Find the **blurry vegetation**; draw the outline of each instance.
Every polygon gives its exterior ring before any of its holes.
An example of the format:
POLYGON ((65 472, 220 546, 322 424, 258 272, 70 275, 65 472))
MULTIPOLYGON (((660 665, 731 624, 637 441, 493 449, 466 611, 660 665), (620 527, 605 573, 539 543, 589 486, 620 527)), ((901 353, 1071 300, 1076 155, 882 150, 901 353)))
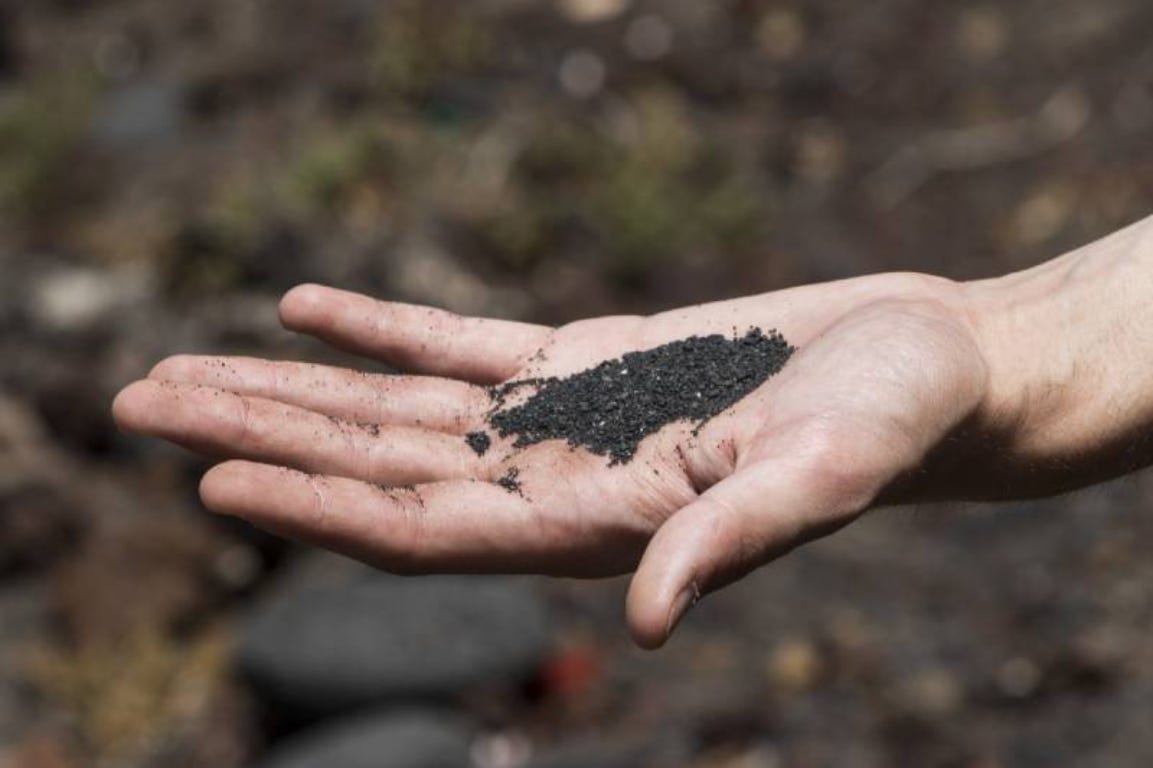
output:
POLYGON ((625 140, 613 143, 604 154, 603 177, 590 179, 592 193, 587 210, 617 273, 630 278, 646 274, 661 256, 678 257, 693 251, 709 253, 743 243, 744 238, 757 234, 765 213, 762 199, 751 183, 751 174, 744 173, 716 142, 696 132, 682 104, 671 93, 645 93, 635 106, 634 123, 625 140))
POLYGON ((196 292, 223 290, 244 281, 245 264, 273 238, 290 231, 307 240, 354 235, 388 245, 422 227, 459 234, 468 257, 480 269, 522 278, 545 260, 567 253, 623 287, 643 283, 655 265, 740 256, 762 237, 770 208, 756 168, 699 120, 683 92, 650 78, 611 97, 574 101, 557 92, 542 93, 531 80, 510 91, 495 86, 510 67, 520 68, 518 48, 501 44, 491 17, 474 4, 402 0, 379 17, 369 50, 370 98, 353 109, 300 133, 271 170, 224 181, 197 225, 183 230, 174 246, 176 269, 170 282, 196 292))
POLYGON ((120 644, 80 648, 58 648, 40 651, 29 660, 28 676, 37 692, 71 718, 80 744, 76 745, 88 765, 129 764, 166 742, 171 742, 183 724, 202 719, 226 685, 230 646, 223 631, 212 631, 188 640, 178 640, 148 628, 128 632, 120 644))
POLYGON ((196 292, 222 290, 243 278, 243 264, 277 231, 340 233, 353 229, 386 239, 437 212, 439 222, 464 234, 475 254, 496 269, 523 276, 542 261, 561 253, 580 254, 613 280, 628 286, 643 280, 656 264, 730 256, 757 243, 771 210, 753 168, 695 122, 678 93, 650 87, 631 96, 628 102, 599 106, 588 115, 564 106, 533 110, 529 104, 514 104, 507 110, 517 118, 496 117, 450 127, 430 124, 417 115, 375 111, 311 132, 285 153, 284 161, 264 176, 228 180, 220 186, 212 209, 199 226, 186 230, 176 245, 182 266, 176 281, 196 292), (497 145, 498 162, 481 161, 497 145))
POLYGON ((600 120, 552 117, 537 121, 515 166, 516 186, 524 191, 513 204, 500 203, 472 224, 494 251, 511 264, 531 264, 565 248, 559 240, 565 231, 582 230, 600 255, 600 267, 628 284, 647 275, 657 263, 677 262, 691 255, 723 255, 727 250, 749 245, 761 233, 767 212, 764 194, 755 186, 753 173, 693 123, 677 94, 663 90, 650 90, 641 93, 619 114, 600 115, 600 120))
MULTIPOLYGON (((908 45, 960 45, 934 75, 880 77, 889 61, 867 45, 854 47, 855 22, 762 1, 719 7, 689 24, 674 9, 613 3, 498 4, 445 0, 400 0, 350 9, 319 4, 294 19, 278 19, 293 10, 224 5, 195 12, 169 29, 145 14, 121 28, 93 20, 90 39, 71 47, 84 63, 67 76, 41 74, 54 68, 35 63, 0 85, 0 211, 25 223, 6 234, 17 243, 30 233, 61 252, 96 251, 97 261, 125 253, 155 253, 161 284, 186 297, 244 287, 279 287, 293 279, 277 270, 275 253, 287 250, 317 262, 327 246, 392 264, 404 243, 428 242, 478 282, 526 290, 560 261, 589 277, 600 294, 638 298, 657 276, 680 272, 682 285, 705 263, 719 275, 747 271, 782 231, 790 243, 820 239, 826 228, 781 222, 781 210, 809 210, 817 198, 855 210, 872 204, 857 175, 878 168, 912 130, 857 117, 881 108, 905 116, 903 101, 940 105, 926 120, 965 101, 934 84, 954 79, 956 93, 991 99, 990 115, 1028 115, 1037 99, 988 90, 985 70, 949 69, 968 55, 988 67, 1003 47, 1010 13, 986 14, 960 27, 960 43, 908 37, 908 45), (185 107, 156 143, 166 149, 116 178, 117 156, 92 161, 84 146, 94 114, 128 108, 97 100, 100 77, 114 90, 148 82, 185 107), (592 69, 587 89, 563 74, 575 55, 592 69), (301 31, 301 40, 259 36, 278 22, 301 31), (217 141, 223 160, 187 160, 217 141), (125 213, 144 199, 156 206, 151 219, 125 213), (862 61, 832 62, 832 50, 855 50, 862 61), (91 219, 115 219, 121 226, 93 227, 91 219), (205 100, 215 105, 209 119, 196 104, 205 100), (815 44, 839 35, 843 45, 815 44), (71 221, 59 226, 66 201, 71 221), (97 243, 76 234, 95 230, 97 243), (100 196, 80 194, 94 183, 100 196), (155 226, 141 237, 140 221, 155 226)), ((864 215, 845 226, 861 249, 887 254, 929 252, 923 244, 954 241, 864 215), (899 232, 917 243, 877 244, 899 232)), ((1020 228, 1005 215, 1018 191, 1002 187, 996 196, 981 194, 984 242, 975 250, 992 254, 1002 245, 991 233, 1020 228)), ((1034 205, 1021 216, 1037 249, 1076 228, 1045 225, 1070 218, 1034 205)), ((815 278, 849 269, 852 249, 821 249, 808 265, 788 268, 815 278)), ((1134 215, 1137 190, 1110 207, 1114 224, 1134 215)), ((120 4, 78 4, 77 20, 98 9, 120 4)), ((908 11, 902 23, 919 30, 923 11, 908 11)), ((947 188, 934 211, 953 205, 947 188)), ((361 274, 396 274, 371 264, 361 274)), ((929 215, 924 230, 948 226, 929 215)))
POLYGON ((24 82, 0 97, 0 211, 23 216, 40 213, 52 207, 70 186, 61 178, 66 176, 81 144, 88 132, 95 100, 97 81, 95 77, 75 72, 67 72, 41 76, 24 82))
POLYGON ((168 291, 186 297, 221 292, 268 278, 262 262, 276 263, 288 254, 273 252, 286 247, 287 241, 302 243, 313 233, 330 233, 345 225, 350 210, 369 197, 381 205, 389 196, 398 175, 404 139, 389 132, 386 123, 363 121, 312 131, 285 152, 282 160, 263 168, 235 168, 232 175, 221 178, 200 217, 182 226, 167 248, 164 261, 168 291))
MULTIPOLYGON (((319 243, 352 239, 370 248, 388 249, 401 241, 459 235, 450 244, 481 274, 520 280, 557 255, 576 261, 602 275, 608 287, 632 289, 645 282, 655 266, 739 258, 761 239, 770 210, 764 185, 746 152, 715 135, 686 93, 660 77, 643 77, 615 92, 574 99, 556 87, 557 75, 530 53, 521 34, 510 42, 508 22, 478 4, 432 0, 401 0, 375 16, 360 55, 361 96, 341 108, 297 126, 260 158, 241 157, 231 167, 219 167, 202 198, 183 212, 172 211, 169 234, 156 242, 162 284, 170 295, 187 298, 265 283, 284 248, 314 254, 319 243)), ((95 76, 29 80, 0 102, 0 207, 48 219, 58 196, 76 190, 81 182, 67 178, 71 162, 87 131, 95 104, 95 76)), ((101 241, 101 250, 124 251, 129 247, 101 241)))
MULTIPOLYGON (((34 693, 15 735, 63 743, 65 758, 14 765, 236 768, 249 762, 196 751, 245 741, 260 724, 227 680, 225 629, 214 628, 251 605, 216 573, 230 544, 249 547, 250 531, 223 527, 208 538, 155 521, 186 516, 201 464, 117 434, 107 413, 112 394, 162 353, 197 350, 311 357, 271 324, 268 296, 302 280, 320 280, 377 296, 554 323, 602 313, 640 312, 848 274, 914 268, 966 279, 1024 267, 1148 213, 1153 194, 1153 4, 1146 0, 1041 3, 811 2, 685 2, 408 0, 333 2, 0 1, 0 291, 7 327, 3 398, 52 428, 54 450, 35 449, 35 465, 60 468, 85 524, 56 521, 39 479, 5 501, 27 507, 7 528, 21 533, 4 597, 51 584, 55 608, 33 632, 34 659, 0 677, 34 693), (980 162, 988 135, 1027 135, 1043 100, 1072 86, 1086 95, 1082 127, 1040 152, 980 162), (115 300, 95 329, 62 330, 45 320, 44 295, 81 305, 124 287, 115 263, 157 291, 115 300), (104 141, 101 126, 140 124, 149 139, 104 141), (876 192, 894 167, 900 193, 888 204, 876 192), (139 92, 159 98, 163 120, 140 105, 139 92), (64 280, 79 262, 100 280, 64 280)), ((953 750, 948 761, 896 752, 891 765, 994 765, 971 750, 1013 735, 1046 765, 1080 764, 1068 745, 1088 732, 1141 734, 1150 671, 1130 609, 1144 604, 1137 528, 1022 509, 1048 527, 1025 543, 1030 561, 1098 587, 1070 597, 1036 575, 1001 608, 969 599, 973 535, 992 541, 980 561, 996 578, 1020 570, 1022 539, 982 516, 934 528, 934 595, 902 593, 918 560, 906 525, 876 533, 902 557, 875 562, 877 578, 847 599, 842 585, 861 569, 853 557, 783 562, 774 600, 726 597, 745 620, 677 648, 595 700, 545 701, 541 720, 518 716, 492 730, 566 737, 563 721, 604 734, 643 727, 657 740, 722 732, 743 748, 748 723, 765 723, 781 759, 702 758, 692 765, 836 763, 909 745, 953 750), (1077 649, 1079 617, 1090 617, 1119 654, 1115 692, 1096 691, 1088 715, 1055 693, 998 699, 1000 664, 1032 649, 1077 649), (954 627, 974 652, 948 671, 983 682, 975 694, 920 663, 951 658, 958 643, 938 633, 940 594, 968 605, 954 627), (1108 567, 1075 561, 1086 533, 1106 535, 1108 567), (746 695, 766 665, 773 697, 746 695), (806 635, 763 656, 783 628, 806 635), (817 562, 831 577, 792 589, 817 562), (898 613, 909 628, 873 645, 898 613), (908 672, 914 703, 889 690, 908 672), (1029 623, 1040 599, 1053 622, 1029 623), (1008 702, 1023 728, 1004 728, 1008 702), (831 721, 845 738, 823 739, 831 721)), ((563 603, 613 666, 632 663, 614 605, 586 597, 563 603)), ((244 588, 261 595, 297 556, 275 544, 268 568, 244 588)), ((0 613, 1 652, 20 643, 21 605, 6 598, 0 613)), ((1143 741, 1109 764, 1150 754, 1143 741)), ((1008 689, 1020 690, 1020 664, 1009 663, 1008 689)), ((40 445, 17 429, 11 445, 40 445)), ((10 700, 0 695, 0 728, 10 700)))
POLYGON ((378 93, 388 99, 401 98, 417 99, 428 95, 433 88, 455 76, 474 75, 492 61, 496 43, 493 36, 493 31, 482 11, 473 3, 457 3, 440 0, 398 0, 378 23, 378 35, 375 41, 371 68, 378 93))
MULTIPOLYGON (((174 236, 163 256, 166 291, 179 299, 217 293, 240 287, 245 256, 254 246, 257 230, 239 229, 237 222, 221 219, 215 221, 186 223, 174 236)), ((251 226, 265 226, 262 222, 251 226)))
POLYGON ((331 214, 346 207, 359 189, 370 188, 385 192, 392 187, 401 163, 399 136, 390 136, 382 121, 343 127, 302 147, 289 165, 289 177, 286 181, 288 202, 304 215, 331 214))

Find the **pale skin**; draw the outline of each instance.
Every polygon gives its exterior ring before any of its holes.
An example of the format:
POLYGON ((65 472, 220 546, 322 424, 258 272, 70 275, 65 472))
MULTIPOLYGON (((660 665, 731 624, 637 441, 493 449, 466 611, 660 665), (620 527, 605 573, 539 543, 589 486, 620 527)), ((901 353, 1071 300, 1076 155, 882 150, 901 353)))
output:
POLYGON ((204 505, 282 535, 339 551, 393 572, 525 572, 589 578, 634 573, 627 601, 628 627, 642 647, 660 647, 692 603, 806 542, 831 533, 878 506, 944 499, 996 499, 1047 495, 1123 474, 1153 463, 1153 223, 1151 219, 1029 271, 970 284, 914 273, 886 274, 791 289, 644 317, 603 317, 556 328, 459 316, 436 309, 385 302, 321 286, 301 286, 285 295, 280 310, 285 327, 404 371, 396 376, 258 359, 177 356, 164 361, 119 395, 113 408, 120 426, 225 459, 202 479, 204 505), (740 332, 752 326, 779 329, 799 350, 780 374, 693 434, 693 424, 673 424, 642 442, 637 458, 624 466, 555 441, 517 450, 501 439, 481 458, 468 447, 463 435, 482 428, 492 404, 485 385, 541 376, 564 376, 626 353, 694 335, 740 332), (519 469, 520 494, 495 484, 512 467, 519 469))

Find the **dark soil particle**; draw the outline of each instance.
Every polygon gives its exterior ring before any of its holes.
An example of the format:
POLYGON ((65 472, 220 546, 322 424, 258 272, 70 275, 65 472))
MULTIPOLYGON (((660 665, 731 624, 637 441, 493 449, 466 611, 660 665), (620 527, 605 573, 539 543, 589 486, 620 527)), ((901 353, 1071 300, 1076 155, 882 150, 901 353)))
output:
POLYGON ((379 437, 382 432, 382 425, 378 423, 368 422, 358 422, 342 419, 335 416, 329 415, 328 420, 338 429, 345 432, 355 430, 359 430, 372 437, 379 437))
POLYGON ((515 493, 523 496, 521 483, 519 479, 520 471, 518 467, 511 467, 500 479, 496 481, 498 485, 511 493, 515 493))
POLYGON ((556 438, 610 459, 610 466, 630 462, 642 440, 672 422, 693 421, 699 427, 749 394, 783 368, 795 350, 778 332, 752 328, 743 336, 729 338, 719 334, 702 337, 694 336, 646 351, 630 353, 568 377, 511 382, 493 390, 494 408, 488 420, 501 437, 515 436, 514 447, 525 447, 556 438), (537 391, 521 404, 505 408, 508 396, 513 392, 528 385, 537 391))
POLYGON ((475 431, 466 435, 466 441, 470 448, 479 456, 484 456, 491 446, 491 438, 485 431, 475 431))

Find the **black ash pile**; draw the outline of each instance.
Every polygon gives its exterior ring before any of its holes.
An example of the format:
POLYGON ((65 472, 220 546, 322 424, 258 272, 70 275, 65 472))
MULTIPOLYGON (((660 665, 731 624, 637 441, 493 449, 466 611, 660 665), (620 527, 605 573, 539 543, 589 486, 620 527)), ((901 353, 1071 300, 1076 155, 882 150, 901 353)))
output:
POLYGON ((488 421, 501 437, 515 437, 514 447, 525 447, 552 439, 564 440, 572 446, 610 457, 610 465, 627 463, 634 457, 641 440, 671 423, 685 421, 701 425, 735 404, 781 370, 795 350, 778 332, 751 329, 742 337, 729 338, 719 334, 680 340, 649 350, 631 353, 568 377, 512 382, 492 390, 497 406, 488 421), (508 395, 527 386, 536 390, 524 403, 504 408, 508 395))

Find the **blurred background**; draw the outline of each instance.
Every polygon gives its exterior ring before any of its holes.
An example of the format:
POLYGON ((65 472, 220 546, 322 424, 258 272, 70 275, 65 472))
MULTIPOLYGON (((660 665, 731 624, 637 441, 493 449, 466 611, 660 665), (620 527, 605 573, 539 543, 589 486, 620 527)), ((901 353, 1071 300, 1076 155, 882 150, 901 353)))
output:
POLYGON ((998 507, 886 512, 790 557, 703 603, 663 652, 633 650, 623 626, 624 582, 392 578, 201 513, 194 489, 203 465, 186 452, 117 434, 108 416, 111 396, 162 356, 178 352, 237 353, 365 366, 278 330, 276 297, 299 281, 320 281, 389 298, 553 324, 604 312, 638 312, 881 270, 920 269, 964 280, 1026 267, 1153 212, 1153 5, 1145 0, 222 0, 0 0, 0 767, 524 768, 689 768, 1153 766, 1153 487, 1140 477, 1058 500, 998 507))

